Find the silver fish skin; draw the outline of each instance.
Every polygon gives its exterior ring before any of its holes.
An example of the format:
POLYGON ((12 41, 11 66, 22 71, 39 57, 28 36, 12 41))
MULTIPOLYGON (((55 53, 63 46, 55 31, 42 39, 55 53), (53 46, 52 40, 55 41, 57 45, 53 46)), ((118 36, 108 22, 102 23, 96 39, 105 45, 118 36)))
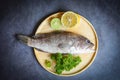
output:
POLYGON ((38 34, 32 37, 30 37, 22 35, 18 35, 18 39, 29 46, 37 49, 41 51, 43 51, 49 53, 57 53, 59 52, 63 54, 71 53, 72 54, 90 53, 96 52, 94 51, 96 50, 92 49, 94 45, 92 42, 85 37, 81 35, 75 33, 63 31, 57 31, 59 32, 54 32, 44 33, 38 34))

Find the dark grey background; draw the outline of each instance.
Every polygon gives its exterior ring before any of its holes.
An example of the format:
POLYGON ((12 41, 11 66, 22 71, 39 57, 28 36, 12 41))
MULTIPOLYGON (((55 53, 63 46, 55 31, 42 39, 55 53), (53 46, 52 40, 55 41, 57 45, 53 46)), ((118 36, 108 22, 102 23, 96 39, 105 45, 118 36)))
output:
POLYGON ((7 0, 0 0, 0 80, 120 80, 120 1, 118 0, 7 0), (56 76, 48 72, 41 67, 37 61, 33 53, 33 49, 17 41, 15 37, 15 35, 20 33, 28 35, 33 35, 34 33, 41 21, 51 14, 60 11, 68 11, 66 10, 71 10, 76 12, 80 14, 89 20, 93 25, 96 30, 97 33, 99 38, 99 49, 98 53, 94 62, 87 70, 82 73, 72 77, 62 77, 56 76))

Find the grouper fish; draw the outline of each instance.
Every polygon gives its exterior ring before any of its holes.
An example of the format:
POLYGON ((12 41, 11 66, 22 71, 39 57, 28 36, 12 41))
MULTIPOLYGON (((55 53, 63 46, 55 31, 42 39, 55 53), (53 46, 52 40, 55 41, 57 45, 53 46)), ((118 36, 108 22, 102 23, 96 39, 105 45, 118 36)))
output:
POLYGON ((74 54, 88 53, 92 53, 96 51, 93 48, 94 44, 87 38, 79 34, 73 33, 74 32, 61 31, 57 31, 59 32, 54 31, 54 32, 45 33, 41 33, 34 35, 36 36, 30 37, 23 35, 17 35, 18 39, 22 42, 28 45, 29 46, 37 49, 44 52, 50 53, 54 54, 52 53, 57 53, 59 52, 63 54, 69 53, 74 54))

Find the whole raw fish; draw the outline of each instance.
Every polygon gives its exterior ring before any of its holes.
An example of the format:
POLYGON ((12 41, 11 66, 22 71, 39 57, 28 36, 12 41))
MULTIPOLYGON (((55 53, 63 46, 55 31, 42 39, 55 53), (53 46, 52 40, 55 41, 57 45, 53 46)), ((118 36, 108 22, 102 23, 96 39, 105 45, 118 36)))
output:
POLYGON ((57 31, 59 32, 54 32, 44 33, 38 34, 32 37, 30 37, 22 35, 18 35, 18 39, 29 46, 45 52, 51 53, 55 53, 59 52, 64 54, 68 53, 75 54, 86 53, 90 53, 94 52, 94 49, 91 48, 95 45, 91 42, 91 41, 84 37, 84 36, 70 32, 62 31, 57 31))

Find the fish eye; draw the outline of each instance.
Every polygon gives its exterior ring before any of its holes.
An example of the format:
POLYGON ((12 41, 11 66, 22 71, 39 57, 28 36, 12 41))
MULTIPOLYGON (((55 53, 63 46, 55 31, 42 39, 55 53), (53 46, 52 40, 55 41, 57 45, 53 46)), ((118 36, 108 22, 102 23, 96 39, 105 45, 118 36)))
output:
POLYGON ((86 40, 86 43, 90 43, 90 40, 86 40))

